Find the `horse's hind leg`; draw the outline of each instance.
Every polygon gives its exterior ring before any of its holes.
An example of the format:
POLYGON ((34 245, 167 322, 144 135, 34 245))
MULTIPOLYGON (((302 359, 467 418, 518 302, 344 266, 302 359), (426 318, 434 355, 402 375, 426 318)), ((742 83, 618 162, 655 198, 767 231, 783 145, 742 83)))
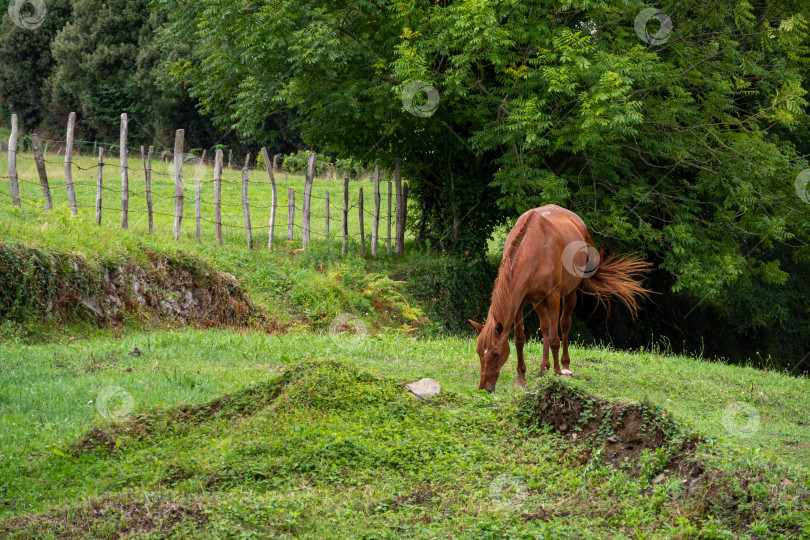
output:
POLYGON ((577 300, 576 289, 564 298, 560 324, 562 339, 562 355, 561 359, 562 369, 562 374, 567 377, 571 377, 570 364, 570 359, 568 349, 569 333, 571 325, 571 315, 576 304, 577 300))
POLYGON ((515 345, 517 352, 518 363, 517 370, 517 377, 514 383, 515 388, 526 388, 526 381, 525 379, 526 367, 524 359, 524 345, 526 341, 524 330, 523 317, 523 309, 521 308, 516 315, 514 321, 515 345))

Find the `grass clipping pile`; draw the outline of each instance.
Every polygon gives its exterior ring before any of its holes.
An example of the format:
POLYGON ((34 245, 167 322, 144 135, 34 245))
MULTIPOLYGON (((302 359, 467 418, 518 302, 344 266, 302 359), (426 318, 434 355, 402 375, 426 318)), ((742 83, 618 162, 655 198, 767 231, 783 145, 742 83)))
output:
POLYGON ((688 486, 703 474, 703 469, 694 456, 699 436, 695 433, 687 433, 684 428, 670 417, 666 410, 646 402, 640 404, 616 403, 600 399, 577 388, 575 383, 552 377, 544 380, 538 391, 528 392, 520 402, 520 417, 525 427, 558 432, 567 440, 575 443, 583 449, 582 460, 598 459, 602 462, 626 469, 638 474, 642 472, 642 455, 658 454, 667 465, 659 472, 663 475, 676 474, 682 477, 688 486))

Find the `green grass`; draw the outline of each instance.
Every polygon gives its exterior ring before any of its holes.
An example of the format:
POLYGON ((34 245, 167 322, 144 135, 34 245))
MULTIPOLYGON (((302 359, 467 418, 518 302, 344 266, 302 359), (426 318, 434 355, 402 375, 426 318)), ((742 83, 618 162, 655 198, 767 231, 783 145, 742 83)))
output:
MULTIPOLYGON (((184 215, 180 245, 188 249, 196 243, 195 207, 195 178, 201 177, 201 240, 204 245, 215 246, 213 164, 207 163, 203 165, 186 164, 183 168, 184 194, 184 215)), ((276 173, 278 200, 274 242, 294 248, 301 248, 304 174, 291 173, 285 180, 285 173, 276 173), (295 189, 295 211, 293 241, 287 245, 289 188, 295 189)), ((330 195, 330 230, 328 242, 339 246, 342 241, 342 182, 317 178, 313 185, 311 208, 312 243, 317 246, 325 244, 326 192, 330 195)), ((223 172, 222 197, 223 240, 227 247, 245 246, 247 241, 242 205, 241 170, 225 168, 223 172)), ((152 186, 155 235, 165 240, 172 238, 175 187, 172 163, 164 163, 153 157, 152 186)), ((266 248, 268 244, 270 208, 273 194, 265 169, 249 170, 249 198, 254 247, 266 248)), ((97 158, 77 155, 73 160, 73 180, 82 224, 88 228, 95 221, 97 158)), ((36 219, 44 214, 44 199, 32 153, 19 152, 17 159, 22 215, 26 219, 36 219)), ((352 245, 349 252, 359 254, 360 234, 358 200, 360 187, 364 192, 364 228, 369 252, 374 203, 373 184, 369 178, 350 181, 348 231, 352 245)), ((121 226, 121 177, 119 156, 105 157, 106 164, 103 169, 102 224, 111 229, 121 226)), ((129 203, 129 230, 145 235, 148 231, 145 192, 145 177, 141 158, 133 152, 128 161, 130 194, 129 203)), ((46 158, 46 167, 54 207, 58 214, 69 208, 63 156, 56 156, 51 147, 46 158)), ((387 177, 381 178, 380 253, 387 253, 387 177)), ((8 182, 4 177, 0 191, 0 215, 8 213, 12 204, 8 182)), ((8 153, 0 154, 0 175, 8 175, 8 153)))
MULTIPOLYGON (((674 472, 661 483, 650 482, 674 456, 648 452, 631 468, 607 466, 561 433, 527 424, 521 412, 534 395, 513 389, 515 352, 503 372, 494 397, 477 391, 479 364, 472 338, 413 337, 412 319, 419 311, 388 276, 403 273, 424 254, 362 262, 356 242, 343 259, 336 238, 301 252, 297 242, 266 250, 268 210, 254 209, 256 250, 246 249, 239 207, 229 212, 224 247, 215 245, 212 223, 204 224, 203 243, 196 243, 189 205, 180 242, 171 237, 171 217, 156 215, 156 235, 147 235, 144 215, 132 213, 128 232, 120 229, 115 195, 105 191, 103 225, 94 225, 94 188, 79 188, 80 216, 68 214, 61 163, 48 164, 56 210, 45 214, 33 162, 21 159, 23 210, 15 210, 0 193, 0 242, 19 242, 58 252, 73 251, 101 264, 148 264, 147 251, 194 254, 237 278, 277 332, 119 327, 107 330, 76 322, 2 321, 0 337, 0 537, 23 538, 163 538, 263 538, 269 536, 316 538, 513 538, 650 537, 713 538, 810 536, 810 416, 810 381, 805 378, 648 351, 630 352, 573 346, 571 391, 662 410, 702 439, 690 457, 706 470, 698 487, 690 492, 674 472), (400 386, 424 376, 442 383, 442 397, 418 404, 400 386), (362 317, 369 333, 329 335, 329 323, 342 311, 362 317), (739 401, 751 407, 757 417, 746 431, 746 417, 733 414, 739 401)), ((535 378, 543 345, 531 340, 526 348, 532 392, 554 390, 535 378)), ((266 205, 270 188, 256 181, 249 195, 256 205, 266 205)), ((166 177, 155 176, 155 193, 171 198, 174 184, 166 177)), ((314 194, 330 189, 337 204, 338 184, 316 179, 314 194)), ((223 200, 239 203, 239 185, 224 184, 223 200)), ((121 185, 116 164, 106 167, 105 186, 121 185)), ((95 184, 95 170, 75 173, 76 182, 95 184)), ((279 223, 286 219, 286 190, 281 189, 279 223)), ((156 210, 171 212, 171 199, 156 198, 156 210)), ((131 209, 144 209, 143 197, 132 195, 131 209)), ((142 189, 142 179, 132 172, 132 190, 142 189)), ((240 171, 226 171, 225 179, 236 183, 240 171)), ((79 158, 77 164, 92 168, 94 159, 79 158)), ((332 212, 334 234, 341 215, 332 212)), ((350 214, 351 231, 359 225, 350 214)), ((277 225, 278 240, 287 234, 277 225)))
MULTIPOLYGON (((715 520, 694 510, 700 503, 685 497, 678 479, 655 486, 627 471, 578 461, 579 452, 556 433, 527 433, 515 419, 514 408, 521 391, 512 389, 512 361, 500 380, 495 397, 475 391, 479 370, 472 339, 414 340, 395 333, 360 337, 303 334, 272 335, 195 330, 125 334, 120 340, 113 337, 31 346, 0 345, 0 531, 21 536, 59 532, 80 537, 80 527, 91 527, 87 537, 112 536, 118 530, 129 530, 126 519, 114 510, 169 501, 190 511, 174 533, 176 537, 237 537, 268 533, 313 538, 650 536, 723 537, 718 531, 763 537, 789 530, 808 534, 810 381, 785 375, 648 352, 635 353, 573 348, 575 388, 614 400, 650 401, 705 437, 696 452, 714 470, 726 471, 719 484, 741 491, 743 508, 715 501, 715 520), (272 385, 285 372, 286 382, 278 397, 254 411, 230 411, 195 420, 194 413, 179 417, 170 408, 204 401, 257 385, 272 385), (132 417, 149 413, 154 420, 148 432, 110 427, 95 404, 100 392, 113 385, 132 395, 132 417), (123 448, 111 454, 99 449, 72 455, 71 450, 92 428, 120 429, 123 448), (757 409, 760 428, 751 437, 723 424, 723 411, 742 400, 757 409), (422 406, 404 394, 399 384, 427 376, 442 382, 444 396, 422 406), (735 516, 751 509, 765 513, 750 526, 735 528, 735 516), (61 529, 47 518, 68 509, 77 530, 61 529), (526 487, 504 505, 498 485, 526 487), (89 510, 94 504, 110 512, 104 519, 89 510), (128 355, 137 346, 143 355, 128 355)), ((536 373, 541 344, 530 341, 530 370, 536 373)))

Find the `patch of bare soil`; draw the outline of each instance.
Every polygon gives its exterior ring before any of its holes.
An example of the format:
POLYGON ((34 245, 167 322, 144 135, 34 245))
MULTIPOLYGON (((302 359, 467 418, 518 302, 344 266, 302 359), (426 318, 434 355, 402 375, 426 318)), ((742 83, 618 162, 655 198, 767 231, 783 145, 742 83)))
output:
POLYGON ((77 298, 78 307, 88 310, 98 323, 106 325, 118 323, 128 316, 135 316, 158 323, 183 324, 193 323, 208 327, 219 326, 246 326, 258 315, 258 311, 245 296, 234 276, 218 272, 205 262, 190 258, 171 258, 146 250, 151 264, 147 267, 131 264, 105 269, 100 286, 94 293, 77 298))
POLYGON ((115 538, 133 537, 137 535, 156 535, 163 537, 180 526, 186 528, 201 529, 208 523, 209 518, 201 503, 170 500, 145 495, 141 498, 128 500, 117 496, 92 500, 76 507, 62 508, 48 514, 26 515, 13 518, 0 524, 0 533, 1 537, 24 534, 51 536, 62 538, 88 538, 99 532, 100 527, 109 532, 104 537, 115 538))
POLYGON ((687 485, 703 473, 703 468, 693 459, 699 436, 687 433, 669 417, 667 411, 649 404, 613 403, 579 391, 561 382, 552 382, 539 392, 528 394, 529 421, 539 427, 547 426, 563 435, 564 439, 579 445, 586 450, 583 455, 586 460, 598 454, 602 462, 627 468, 636 473, 640 472, 639 458, 644 451, 662 449, 668 453, 668 464, 663 473, 681 475, 687 485))

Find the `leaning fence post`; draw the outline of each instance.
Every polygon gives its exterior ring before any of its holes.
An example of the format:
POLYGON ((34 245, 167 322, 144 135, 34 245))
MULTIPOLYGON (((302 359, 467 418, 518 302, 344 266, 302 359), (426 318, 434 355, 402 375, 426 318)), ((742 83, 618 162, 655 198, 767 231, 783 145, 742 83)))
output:
POLYGON ((387 203, 388 208, 387 219, 387 255, 391 256, 392 232, 392 181, 387 181, 388 187, 388 192, 387 203))
POLYGON ((277 188, 275 183, 274 172, 278 155, 274 156, 272 163, 271 162, 266 148, 262 148, 261 152, 268 174, 271 186, 272 197, 271 202, 271 207, 269 223, 269 230, 268 249, 273 248, 274 233, 277 204, 277 188))
POLYGON ((364 260, 366 257, 366 243, 364 233, 364 218, 363 195, 363 189, 362 186, 359 190, 359 226, 360 230, 361 250, 361 256, 364 260))
POLYGON ((395 158, 395 178, 396 200, 395 236, 394 255, 402 255, 404 250, 403 241, 404 243, 404 225, 402 205, 402 186, 401 163, 401 158, 395 158))
POLYGON ((302 229, 302 247, 307 248, 310 242, 311 232, 311 196, 315 170, 315 165, 317 157, 316 153, 311 151, 309 157, 306 169, 305 176, 302 229))
POLYGON ((121 114, 120 135, 120 160, 122 184, 121 229, 128 229, 128 213, 129 193, 128 170, 127 152, 128 126, 128 121, 126 112, 121 114))
POLYGON ((295 191, 293 188, 289 188, 288 195, 288 241, 293 241, 293 235, 295 203, 295 191))
MULTIPOLYGON (((151 236, 153 233, 153 208, 151 188, 152 164, 152 157, 154 149, 154 146, 149 146, 148 153, 148 161, 144 160, 145 184, 145 192, 147 209, 148 227, 148 231, 151 236)), ((143 161, 143 147, 141 147, 142 159, 143 161)))
POLYGON ((330 196, 328 190, 325 194, 325 246, 328 246, 329 237, 330 219, 330 196))
POLYGON ((15 207, 21 208, 21 202, 19 196, 19 191, 16 159, 18 134, 18 122, 16 113, 11 115, 11 133, 9 141, 9 147, 8 151, 9 161, 8 165, 10 189, 12 200, 15 207))
POLYGON ((65 171, 66 183, 71 214, 74 217, 77 213, 77 206, 72 175, 72 152, 76 113, 72 111, 69 116, 66 135, 65 154, 65 171))
POLYGON ((38 135, 35 132, 31 137, 32 145, 34 156, 43 194, 45 211, 49 211, 53 209, 52 200, 50 192, 45 163, 40 140, 38 135))
POLYGON ((221 194, 222 172, 224 155, 222 149, 218 149, 215 156, 214 177, 215 218, 216 238, 220 246, 223 246, 221 207, 221 194))
POLYGON ((174 148, 175 197, 175 204, 173 234, 175 241, 179 241, 183 215, 183 193, 182 174, 183 160, 184 138, 184 129, 177 129, 174 148))
POLYGON ((242 195, 243 211, 245 223, 248 247, 249 249, 253 249, 253 238, 249 204, 248 197, 248 166, 250 158, 250 154, 248 154, 246 158, 245 164, 242 170, 242 195))
POLYGON ((100 225, 102 214, 102 203, 103 197, 102 193, 103 185, 103 146, 98 149, 97 185, 96 183, 97 190, 96 199, 96 225, 100 225))
POLYGON ((342 245, 342 255, 345 256, 347 243, 348 231, 348 215, 349 185, 349 178, 345 176, 343 187, 343 204, 342 227, 343 238, 342 245))
POLYGON ((379 165, 375 165, 374 177, 374 181, 373 185, 374 189, 374 210, 372 226, 371 249, 371 254, 374 259, 377 259, 378 255, 378 238, 379 228, 380 206, 380 198, 379 183, 380 169, 379 165))

